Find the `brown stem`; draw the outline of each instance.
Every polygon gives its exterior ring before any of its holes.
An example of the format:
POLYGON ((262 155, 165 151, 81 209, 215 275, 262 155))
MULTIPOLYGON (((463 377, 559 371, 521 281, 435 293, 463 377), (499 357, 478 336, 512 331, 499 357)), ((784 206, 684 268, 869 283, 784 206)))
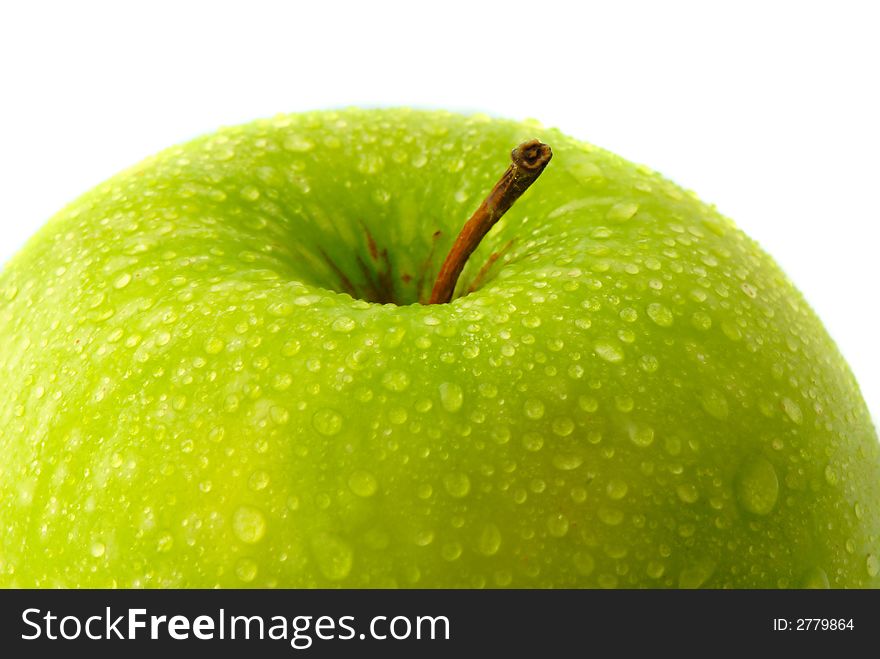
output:
POLYGON ((549 146, 537 140, 531 140, 518 145, 511 153, 512 162, 480 206, 465 224, 445 260, 436 279, 428 304, 444 304, 451 301, 459 277, 468 259, 491 228, 540 175, 551 159, 552 152, 549 146))

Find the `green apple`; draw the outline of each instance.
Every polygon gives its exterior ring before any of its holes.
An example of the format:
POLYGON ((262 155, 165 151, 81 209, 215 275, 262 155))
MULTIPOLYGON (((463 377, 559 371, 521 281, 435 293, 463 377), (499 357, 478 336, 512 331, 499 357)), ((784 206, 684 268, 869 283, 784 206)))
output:
POLYGON ((539 125, 440 112, 355 109, 284 116, 226 129, 154 156, 94 189, 55 216, 4 269, 0 282, 0 586, 237 587, 880 587, 880 452, 873 424, 849 369, 813 312, 771 258, 717 211, 648 169, 539 125), (470 257, 451 304, 421 304, 460 228, 508 164, 510 149, 528 137, 551 144, 554 160, 470 257))

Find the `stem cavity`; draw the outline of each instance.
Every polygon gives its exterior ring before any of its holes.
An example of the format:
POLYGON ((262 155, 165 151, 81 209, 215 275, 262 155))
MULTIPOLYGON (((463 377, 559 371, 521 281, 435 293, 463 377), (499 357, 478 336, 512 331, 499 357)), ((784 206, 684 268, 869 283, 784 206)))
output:
POLYGON ((551 159, 552 153, 550 146, 534 139, 523 143, 512 150, 511 155, 512 162, 485 199, 463 227, 440 269, 427 304, 444 304, 450 302, 460 276, 469 258, 489 231, 541 174, 551 159))

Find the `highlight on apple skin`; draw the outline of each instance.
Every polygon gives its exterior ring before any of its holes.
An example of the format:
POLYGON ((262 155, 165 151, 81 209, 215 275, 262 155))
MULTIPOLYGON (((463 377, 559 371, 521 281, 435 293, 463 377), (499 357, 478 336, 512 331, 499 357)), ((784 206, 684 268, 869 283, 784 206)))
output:
POLYGON ((55 216, 0 273, 0 587, 879 587, 880 581, 880 452, 875 431, 852 374, 812 310, 770 257, 712 207, 648 169, 539 125, 435 111, 350 109, 283 116, 218 131, 152 157, 93 189, 55 216), (457 233, 510 161, 510 148, 533 137, 552 146, 554 161, 491 231, 468 261, 451 304, 422 304, 457 233))

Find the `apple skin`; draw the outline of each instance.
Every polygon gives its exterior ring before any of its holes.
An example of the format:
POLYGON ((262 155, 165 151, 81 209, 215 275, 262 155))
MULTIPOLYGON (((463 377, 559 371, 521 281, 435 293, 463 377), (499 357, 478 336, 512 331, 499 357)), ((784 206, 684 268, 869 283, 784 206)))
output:
POLYGON ((866 406, 844 360, 811 309, 769 256, 713 208, 644 167, 536 124, 426 111, 353 109, 278 117, 228 129, 164 151, 97 187, 56 215, 0 273, 0 585, 87 587, 880 587, 880 450, 866 406), (479 289, 446 305, 413 305, 430 282, 458 230, 509 162, 509 149, 532 136, 551 144, 555 157, 541 178, 489 234, 464 271, 465 287, 492 253, 513 241, 479 289))

